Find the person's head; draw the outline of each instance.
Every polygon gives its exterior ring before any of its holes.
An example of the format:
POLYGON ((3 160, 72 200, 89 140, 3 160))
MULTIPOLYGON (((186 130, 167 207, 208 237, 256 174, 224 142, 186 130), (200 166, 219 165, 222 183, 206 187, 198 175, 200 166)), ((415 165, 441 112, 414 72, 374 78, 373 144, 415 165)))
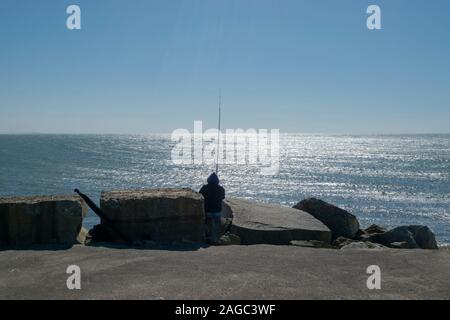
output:
POLYGON ((218 185, 219 183, 219 179, 216 173, 213 173, 208 177, 207 182, 209 184, 214 184, 218 185))

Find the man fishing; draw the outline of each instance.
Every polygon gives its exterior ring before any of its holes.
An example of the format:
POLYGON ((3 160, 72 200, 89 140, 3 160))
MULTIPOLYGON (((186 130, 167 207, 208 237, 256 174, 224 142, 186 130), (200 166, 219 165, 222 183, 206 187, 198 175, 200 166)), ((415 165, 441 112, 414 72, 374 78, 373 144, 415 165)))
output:
POLYGON ((206 239, 207 243, 215 245, 219 244, 219 240, 221 235, 221 229, 222 201, 225 197, 225 191, 223 187, 219 183, 219 179, 216 173, 212 173, 207 180, 207 184, 200 189, 199 193, 202 194, 205 200, 204 205, 206 216, 206 239))

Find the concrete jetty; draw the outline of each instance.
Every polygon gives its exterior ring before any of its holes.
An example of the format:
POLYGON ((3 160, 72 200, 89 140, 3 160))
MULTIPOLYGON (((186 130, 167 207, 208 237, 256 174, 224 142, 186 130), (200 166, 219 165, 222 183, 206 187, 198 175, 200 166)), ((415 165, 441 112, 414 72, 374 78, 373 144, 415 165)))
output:
POLYGON ((184 246, 166 248, 162 247, 132 248, 88 247, 77 245, 68 250, 28 250, 0 252, 0 299, 450 299, 450 250, 340 250, 268 245, 206 247, 184 246), (81 290, 69 290, 65 284, 69 275, 65 272, 69 265, 78 265, 81 270, 81 290), (369 276, 366 272, 369 265, 379 265, 381 272, 381 290, 369 290, 365 284, 369 276))

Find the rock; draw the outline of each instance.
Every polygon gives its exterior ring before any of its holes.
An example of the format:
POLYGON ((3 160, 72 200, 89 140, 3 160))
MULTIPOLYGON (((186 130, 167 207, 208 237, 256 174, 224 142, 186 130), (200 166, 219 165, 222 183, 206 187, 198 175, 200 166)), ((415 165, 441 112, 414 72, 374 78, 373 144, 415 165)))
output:
POLYGON ((325 225, 304 211, 298 210, 283 206, 263 203, 240 199, 229 199, 225 202, 231 209, 233 216, 233 222, 230 229, 232 233, 238 235, 241 239, 241 243, 245 245, 256 244, 264 244, 287 245, 293 240, 318 240, 330 243, 331 237, 331 232, 325 225))
POLYGON ((219 245, 239 245, 241 244, 241 240, 239 236, 236 235, 231 233, 226 233, 228 234, 224 234, 219 240, 219 245))
POLYGON ((387 249, 388 247, 382 245, 377 243, 367 242, 362 242, 365 243, 368 247, 370 249, 387 249))
POLYGON ((360 239, 358 238, 364 237, 368 235, 364 230, 360 229, 356 232, 356 233, 354 237, 356 239, 360 239))
MULTIPOLYGON (((133 243, 146 240, 162 243, 185 242, 203 242, 205 238, 205 220, 203 196, 189 189, 153 189, 149 190, 133 190, 101 192, 100 208, 111 223, 114 229, 117 230, 133 243)), ((122 242, 116 235, 108 230, 108 225, 102 220, 103 228, 93 231, 101 234, 107 241, 122 242)))
POLYGON ((89 242, 91 239, 91 237, 88 230, 86 228, 82 227, 77 237, 77 243, 85 245, 84 244, 90 243, 89 242))
POLYGON ((386 247, 382 245, 377 243, 373 243, 369 241, 363 241, 351 239, 343 237, 340 237, 333 241, 333 247, 339 249, 375 249, 386 248, 386 247))
POLYGON ((383 233, 387 231, 387 229, 374 224, 363 230, 362 229, 358 230, 358 231, 355 236, 354 239, 360 241, 370 241, 370 236, 374 234, 383 233))
POLYGON ((371 235, 364 230, 360 229, 355 235, 352 239, 356 241, 370 241, 370 239, 369 239, 371 235))
POLYGON ((293 240, 295 241, 290 241, 290 245, 302 247, 317 248, 333 248, 330 244, 322 241, 312 240, 307 241, 303 240, 293 240))
POLYGON ((381 227, 375 224, 373 224, 368 227, 369 228, 364 229, 364 231, 366 234, 370 234, 383 233, 387 232, 387 229, 383 227, 381 227))
POLYGON ((88 209, 83 200, 77 196, 28 196, 26 197, 0 198, 0 245, 8 247, 23 247, 35 245, 48 245, 46 244, 69 246, 73 245, 76 241, 82 226, 83 217, 87 214, 88 209))
POLYGON ((369 241, 370 243, 371 239, 371 235, 367 234, 362 234, 364 235, 361 235, 357 237, 355 237, 355 240, 360 241, 364 241, 362 242, 369 241))
POLYGON ((327 226, 331 230, 333 239, 343 236, 349 238, 353 238, 359 230, 359 223, 356 217, 352 214, 342 209, 318 199, 310 198, 302 201, 293 207, 295 208, 307 212, 327 226))
POLYGON ((388 247, 390 243, 399 242, 405 242, 410 249, 419 248, 412 234, 409 230, 407 226, 401 226, 403 227, 398 227, 384 233, 376 234, 371 235, 369 239, 371 242, 380 243, 388 247))
POLYGON ((419 247, 423 249, 438 249, 438 246, 435 237, 434 233, 426 226, 414 225, 410 225, 408 228, 412 233, 415 240, 419 247))
POLYGON ((233 218, 233 213, 231 207, 227 204, 226 200, 222 202, 222 219, 228 220, 232 220, 233 218))
POLYGON ((344 237, 338 237, 338 238, 334 240, 332 244, 333 246, 334 247, 339 249, 353 242, 356 242, 356 240, 351 239, 344 237))
POLYGON ((89 234, 92 242, 113 242, 115 237, 111 235, 112 233, 107 226, 106 226, 102 224, 99 224, 94 226, 90 231, 89 229, 89 234))
POLYGON ((345 245, 341 247, 341 250, 356 249, 382 249, 387 248, 384 246, 379 244, 368 242, 356 241, 358 242, 352 242, 345 245))
POLYGON ((221 222, 221 234, 224 235, 231 232, 231 227, 233 219, 233 214, 230 207, 229 206, 224 200, 222 203, 221 222))
MULTIPOLYGON (((370 236, 370 241, 382 244, 388 246, 392 243, 401 242, 405 242, 408 248, 413 249, 417 248, 428 249, 438 249, 434 234, 428 227, 424 226, 410 225, 412 226, 401 226, 380 234, 374 234, 370 236)), ((406 246, 405 243, 401 245, 406 246)))
POLYGON ((409 249, 409 246, 407 242, 392 242, 394 243, 390 243, 389 246, 390 248, 401 249, 409 249))

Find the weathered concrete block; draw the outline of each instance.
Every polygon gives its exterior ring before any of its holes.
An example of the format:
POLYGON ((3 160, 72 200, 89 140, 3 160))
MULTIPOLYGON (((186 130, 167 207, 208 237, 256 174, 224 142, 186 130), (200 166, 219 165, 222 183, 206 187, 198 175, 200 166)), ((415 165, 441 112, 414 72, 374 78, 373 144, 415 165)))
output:
MULTIPOLYGON (((203 198, 200 194, 189 189, 153 189, 151 190, 138 190, 116 191, 103 192, 101 196, 100 205, 102 211, 111 222, 114 228, 124 235, 131 241, 140 241, 149 240, 164 243, 185 241, 198 242, 203 242, 205 239, 205 225, 204 202, 203 198)), ((120 241, 120 239, 111 239, 114 241, 120 241)))
POLYGON ((75 243, 82 226, 83 217, 87 214, 88 209, 83 200, 77 196, 29 196, 25 197, 0 198, 0 245, 4 247, 16 247, 46 244, 71 245, 75 243))
POLYGON ((238 235, 241 239, 241 243, 245 245, 254 244, 264 244, 287 245, 294 240, 316 240, 330 243, 331 239, 331 232, 324 224, 307 213, 303 211, 283 206, 250 201, 241 199, 228 199, 224 201, 232 212, 233 218, 233 222, 231 228, 232 233, 238 235))

